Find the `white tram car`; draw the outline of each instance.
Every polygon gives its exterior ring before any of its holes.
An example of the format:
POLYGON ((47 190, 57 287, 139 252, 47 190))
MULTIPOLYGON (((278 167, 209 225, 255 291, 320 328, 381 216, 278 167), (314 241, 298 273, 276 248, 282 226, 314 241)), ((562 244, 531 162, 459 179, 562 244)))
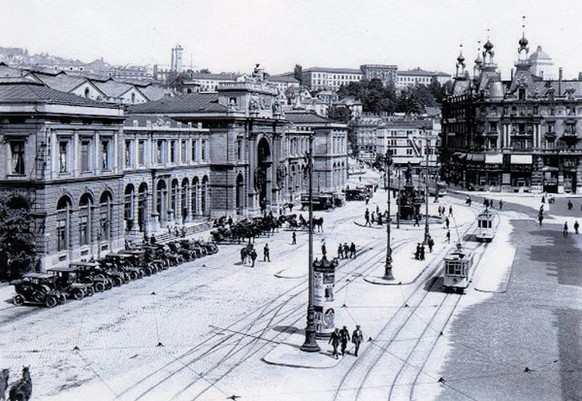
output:
POLYGON ((469 285, 471 275, 473 266, 473 252, 470 250, 462 247, 461 243, 458 243, 456 247, 450 250, 444 258, 444 272, 443 287, 447 290, 454 290, 462 293, 469 285))
POLYGON ((477 216, 477 229, 475 233, 476 239, 479 241, 491 242, 495 235, 497 222, 496 221, 497 215, 488 209, 487 208, 477 216))

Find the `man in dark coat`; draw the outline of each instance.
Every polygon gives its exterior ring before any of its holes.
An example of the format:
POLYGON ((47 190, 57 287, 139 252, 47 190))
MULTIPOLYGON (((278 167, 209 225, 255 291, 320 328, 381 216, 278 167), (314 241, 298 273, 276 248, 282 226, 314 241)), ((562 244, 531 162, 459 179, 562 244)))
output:
POLYGON ((352 338, 352 342, 354 343, 355 347, 355 355, 357 358, 358 354, 359 348, 361 344, 363 341, 363 334, 360 328, 360 325, 356 325, 356 329, 353 331, 352 338))
POLYGON ((344 327, 340 330, 340 334, 341 348, 342 356, 345 355, 346 348, 348 343, 350 339, 350 335, 348 330, 346 326, 342 326, 344 327))
POLYGON ((334 332, 332 332, 328 344, 331 344, 333 348, 332 356, 334 356, 337 360, 338 356, 338 347, 340 343, 340 333, 338 328, 335 328, 334 332))

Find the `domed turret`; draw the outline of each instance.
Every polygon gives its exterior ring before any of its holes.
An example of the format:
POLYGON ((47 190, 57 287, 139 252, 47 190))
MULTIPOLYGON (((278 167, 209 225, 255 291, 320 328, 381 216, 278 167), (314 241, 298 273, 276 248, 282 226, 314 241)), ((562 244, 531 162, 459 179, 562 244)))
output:
POLYGON ((529 42, 528 41, 525 37, 526 36, 522 36, 522 37, 519 41, 520 48, 526 48, 529 42))
POLYGON ((489 38, 485 44, 484 43, 484 48, 486 52, 489 52, 493 49, 494 45, 490 42, 489 38))

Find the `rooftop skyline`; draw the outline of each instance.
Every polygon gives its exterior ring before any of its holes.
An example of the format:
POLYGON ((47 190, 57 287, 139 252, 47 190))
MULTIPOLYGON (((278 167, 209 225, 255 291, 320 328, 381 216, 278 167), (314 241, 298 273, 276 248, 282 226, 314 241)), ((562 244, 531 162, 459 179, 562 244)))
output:
POLYGON ((47 52, 53 55, 89 62, 102 57, 111 64, 170 64, 171 48, 179 44, 184 48, 183 65, 195 69, 207 68, 213 72, 229 71, 250 72, 257 62, 271 74, 293 71, 294 64, 310 67, 358 68, 362 64, 396 64, 400 70, 419 68, 453 74, 460 43, 470 72, 481 40, 481 45, 489 39, 494 45, 495 60, 505 80, 517 58, 518 41, 522 35, 522 16, 526 16, 525 35, 529 42, 530 55, 539 45, 553 58, 555 69, 563 66, 565 79, 575 78, 582 69, 582 44, 572 38, 582 37, 582 28, 575 18, 577 11, 582 11, 582 4, 574 0, 560 1, 554 9, 538 0, 531 1, 475 0, 470 2, 459 0, 430 1, 426 0, 372 0, 361 2, 345 0, 210 0, 153 2, 149 0, 103 1, 28 0, 12 1, 7 0, 0 15, 0 46, 26 48, 31 53, 47 52))

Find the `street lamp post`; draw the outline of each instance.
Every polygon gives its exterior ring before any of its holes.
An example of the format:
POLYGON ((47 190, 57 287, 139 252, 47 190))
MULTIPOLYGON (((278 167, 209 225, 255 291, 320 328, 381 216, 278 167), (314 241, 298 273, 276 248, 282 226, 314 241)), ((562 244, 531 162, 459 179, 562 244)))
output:
POLYGON ((401 189, 401 171, 399 166, 398 171, 398 189, 397 208, 397 212, 396 216, 397 220, 397 229, 401 228, 400 227, 400 213, 401 189))
MULTIPOLYGON (((430 235, 429 230, 429 223, 428 219, 429 219, 428 213, 429 193, 429 174, 428 170, 429 154, 428 137, 425 136, 425 145, 426 161, 425 188, 425 222, 424 241, 424 245, 428 244, 429 239, 430 235)), ((437 192, 438 197, 438 188, 436 188, 437 192)))
POLYGON ((309 139, 309 150, 306 155, 307 162, 306 166, 308 174, 308 189, 309 211, 308 220, 309 224, 308 249, 308 294, 307 321, 305 331, 305 343, 299 348, 303 351, 308 352, 317 352, 321 350, 316 341, 315 317, 315 313, 313 301, 314 271, 313 273, 313 208, 312 204, 313 190, 312 180, 313 156, 313 134, 310 134, 309 139))
POLYGON ((392 271, 392 261, 391 238, 391 210, 390 206, 391 202, 390 192, 391 176, 391 172, 390 167, 392 162, 391 155, 388 149, 385 156, 386 170, 388 190, 387 193, 387 216, 386 220, 387 226, 387 245, 385 267, 384 280, 393 280, 394 278, 392 271))

